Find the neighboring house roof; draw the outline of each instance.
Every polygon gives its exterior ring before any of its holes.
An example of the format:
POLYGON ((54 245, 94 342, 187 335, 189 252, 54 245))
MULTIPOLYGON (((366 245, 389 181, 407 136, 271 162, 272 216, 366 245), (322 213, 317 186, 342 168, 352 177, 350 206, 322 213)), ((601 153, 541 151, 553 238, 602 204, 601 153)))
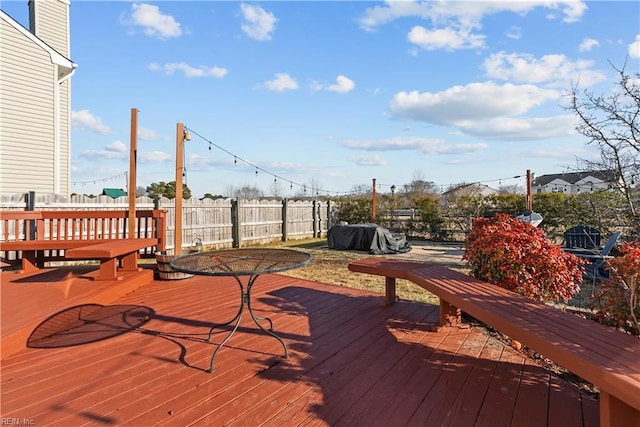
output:
POLYGON ((104 188, 102 194, 110 197, 115 198, 121 197, 127 195, 127 192, 122 189, 112 188, 104 188))
POLYGON ((446 196, 462 192, 466 194, 477 194, 481 193, 485 194, 489 193, 496 193, 498 191, 486 185, 477 183, 472 183, 468 184, 463 184, 453 188, 441 194, 444 196, 446 196))
POLYGON ((77 68, 77 64, 72 61, 61 54, 54 49, 45 42, 36 36, 6 13, 0 9, 0 19, 2 19, 36 44, 44 50, 50 55, 52 63, 57 65, 63 68, 62 73, 57 77, 62 78, 71 73, 77 68))
POLYGON ((604 170, 602 171, 592 171, 569 173, 556 174, 542 175, 534 179, 533 184, 535 186, 544 186, 556 180, 562 180, 570 184, 574 184, 587 178, 592 177, 604 182, 615 182, 619 178, 615 170, 604 170))

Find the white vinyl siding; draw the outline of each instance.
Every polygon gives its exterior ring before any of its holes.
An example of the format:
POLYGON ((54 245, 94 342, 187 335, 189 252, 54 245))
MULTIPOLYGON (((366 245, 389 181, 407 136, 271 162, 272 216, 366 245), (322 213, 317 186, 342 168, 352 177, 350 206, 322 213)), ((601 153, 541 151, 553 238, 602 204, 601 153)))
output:
POLYGON ((3 194, 22 193, 29 191, 48 193, 54 192, 54 134, 55 130, 54 115, 54 91, 56 68, 51 62, 51 55, 3 20, 0 20, 0 91, 0 190, 3 194))
POLYGON ((35 35, 42 40, 59 53, 68 58, 69 54, 68 27, 68 13, 69 7, 68 2, 59 0, 39 0, 35 2, 35 35))

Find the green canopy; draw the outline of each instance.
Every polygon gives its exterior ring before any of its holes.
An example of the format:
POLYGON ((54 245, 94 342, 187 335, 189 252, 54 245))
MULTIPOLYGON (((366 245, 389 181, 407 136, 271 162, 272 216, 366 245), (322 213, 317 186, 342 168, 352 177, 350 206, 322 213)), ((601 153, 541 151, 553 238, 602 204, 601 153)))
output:
POLYGON ((117 198, 122 196, 126 196, 127 194, 123 189, 111 188, 104 188, 102 194, 102 195, 106 195, 113 198, 117 198))

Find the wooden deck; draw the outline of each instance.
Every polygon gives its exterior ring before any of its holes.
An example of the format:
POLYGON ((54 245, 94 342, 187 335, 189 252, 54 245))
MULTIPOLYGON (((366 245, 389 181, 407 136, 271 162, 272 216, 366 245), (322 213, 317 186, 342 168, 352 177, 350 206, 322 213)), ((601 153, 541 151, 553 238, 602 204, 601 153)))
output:
POLYGON ((414 425, 489 426, 598 426, 599 412, 597 401, 490 336, 480 327, 429 332, 438 319, 438 307, 406 301, 382 309, 382 295, 276 275, 259 277, 252 296, 252 306, 259 315, 272 317, 275 330, 289 346, 290 358, 282 359, 282 344, 258 330, 247 315, 237 332, 217 355, 214 373, 206 373, 211 355, 225 334, 218 331, 210 344, 206 340, 210 326, 231 319, 239 307, 239 288, 232 278, 195 277, 178 281, 151 281, 135 276, 119 282, 95 282, 83 277, 88 267, 55 269, 29 275, 1 272, 2 358, 0 416, 38 425, 109 426, 265 425, 396 426, 414 425))

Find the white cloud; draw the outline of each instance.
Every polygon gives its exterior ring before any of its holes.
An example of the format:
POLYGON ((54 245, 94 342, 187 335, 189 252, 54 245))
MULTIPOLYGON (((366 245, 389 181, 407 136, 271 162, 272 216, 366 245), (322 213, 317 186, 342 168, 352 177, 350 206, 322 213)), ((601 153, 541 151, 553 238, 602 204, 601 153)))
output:
POLYGON ((456 144, 446 144, 444 139, 419 137, 394 137, 386 139, 371 141, 354 141, 350 140, 342 142, 341 145, 349 149, 369 151, 418 151, 427 154, 437 154, 441 155, 448 154, 456 154, 479 151, 488 147, 486 143, 456 144))
POLYGON ((555 54, 545 55, 540 58, 536 58, 528 54, 522 54, 499 52, 488 57, 483 63, 487 77, 524 83, 546 84, 554 86, 566 87, 573 82, 579 81, 582 86, 589 86, 605 79, 605 75, 597 71, 589 69, 593 66, 593 61, 581 60, 573 62, 563 55, 555 54))
POLYGON ((341 143, 341 145, 347 148, 352 149, 372 151, 401 151, 408 150, 423 151, 433 146, 444 143, 445 142, 441 139, 418 137, 395 137, 389 139, 370 141, 358 141, 348 140, 341 143))
POLYGON ((582 52, 586 52, 590 51, 595 47, 599 46, 600 44, 597 40, 589 38, 584 38, 581 43, 578 49, 582 52))
POLYGON ((414 91, 410 92, 403 91, 396 94, 392 100, 390 106, 391 112, 398 118, 415 120, 438 124, 454 125, 459 122, 484 120, 502 116, 518 115, 526 112, 532 108, 560 97, 560 93, 553 90, 543 89, 533 85, 518 85, 510 84, 498 85, 492 82, 472 83, 465 86, 455 86, 441 92, 435 93, 414 91))
POLYGON ((349 92, 355 88, 355 84, 354 81, 343 75, 339 75, 336 79, 336 83, 331 85, 324 85, 314 80, 310 85, 310 89, 314 91, 320 91, 322 90, 335 92, 340 93, 345 93, 349 92))
POLYGON ((164 152, 158 151, 153 151, 151 152, 139 152, 137 158, 142 163, 163 163, 173 161, 174 156, 164 152))
POLYGON ((124 144, 121 140, 117 140, 112 143, 108 144, 103 150, 88 150, 82 151, 80 155, 85 158, 90 159, 124 159, 129 157, 129 151, 128 145, 124 144))
POLYGON ((174 37, 178 37, 182 35, 181 24, 175 21, 173 16, 162 13, 158 6, 142 3, 134 3, 131 7, 131 16, 123 20, 123 24, 131 26, 138 26, 142 27, 145 34, 149 36, 164 40, 174 37))
MULTIPOLYGON (((447 27, 453 25, 459 28, 463 26, 470 28, 478 27, 483 17, 492 14, 508 12, 524 15, 536 8, 542 8, 561 13, 565 22, 574 22, 580 20, 587 8, 585 2, 573 0, 564 0, 552 2, 545 0, 517 1, 441 1, 437 2, 401 1, 387 0, 384 5, 371 7, 366 9, 364 15, 357 20, 361 28, 367 31, 374 31, 380 26, 401 18, 412 17, 418 17, 432 22, 433 26, 447 27)), ((555 15, 548 16, 555 19, 555 15)))
POLYGON ((522 35, 522 31, 521 27, 513 26, 505 34, 508 38, 516 40, 520 39, 522 35))
POLYGON ((155 63, 150 63, 148 67, 151 71, 162 72, 166 75, 172 75, 177 71, 182 71, 185 77, 190 78, 210 77, 215 78, 222 78, 227 74, 228 70, 224 68, 221 68, 216 66, 212 67, 202 66, 195 67, 183 62, 178 63, 169 63, 162 65, 155 63))
POLYGON ((244 3, 240 5, 243 22, 241 26, 242 31, 248 36, 253 39, 261 41, 272 39, 272 34, 275 29, 275 25, 278 20, 272 13, 265 11, 262 7, 248 5, 244 3))
POLYGON ((512 141, 533 140, 560 137, 567 137, 576 135, 576 123, 575 116, 571 115, 560 115, 562 116, 527 118, 501 117, 489 120, 473 122, 462 122, 457 125, 465 134, 496 140, 512 141))
POLYGON ((569 0, 571 1, 558 2, 558 5, 562 5, 562 11, 564 15, 563 21, 569 23, 580 21, 582 17, 587 9, 586 3, 581 1, 573 1, 569 0))
POLYGON ((635 41, 629 45, 628 52, 629 56, 632 58, 640 58, 640 33, 638 36, 637 34, 635 41))
POLYGON ((309 166, 304 164, 297 163, 287 162, 272 161, 261 164, 262 167, 276 173, 280 174, 305 173, 309 173, 309 166))
POLYGON ((360 166, 383 166, 387 164, 387 161, 379 155, 375 154, 371 154, 373 155, 369 155, 358 157, 352 157, 348 159, 360 166))
POLYGON ((345 76, 339 75, 336 79, 336 84, 328 86, 327 89, 329 91, 333 91, 339 93, 345 93, 350 91, 354 89, 355 84, 352 80, 345 76))
POLYGON ((413 120, 440 125, 456 127, 463 134, 498 140, 527 140, 575 135, 575 116, 569 115, 546 117, 521 117, 525 113, 549 101, 558 100, 561 96, 561 92, 530 85, 518 85, 510 84, 498 85, 492 82, 486 82, 453 87, 438 93, 401 92, 395 95, 390 104, 391 113, 397 118, 413 120))
POLYGON ((87 130, 101 134, 106 135, 110 133, 110 128, 102 123, 100 118, 91 114, 89 110, 85 109, 84 110, 72 111, 71 115, 71 119, 72 129, 87 130))
POLYGON ((271 80, 264 83, 264 85, 267 89, 278 92, 283 92, 287 90, 294 90, 298 88, 296 80, 286 73, 277 73, 274 80, 271 80))
POLYGON ((148 129, 143 127, 139 127, 137 131, 138 138, 141 140, 148 140, 152 141, 161 139, 160 138, 160 136, 156 131, 148 129))
POLYGON ((477 34, 471 34, 468 28, 461 29, 447 28, 433 29, 429 30, 421 26, 416 26, 412 28, 407 37, 410 42, 419 46, 426 50, 431 50, 442 49, 447 50, 483 48, 485 46, 484 42, 485 36, 477 34))

